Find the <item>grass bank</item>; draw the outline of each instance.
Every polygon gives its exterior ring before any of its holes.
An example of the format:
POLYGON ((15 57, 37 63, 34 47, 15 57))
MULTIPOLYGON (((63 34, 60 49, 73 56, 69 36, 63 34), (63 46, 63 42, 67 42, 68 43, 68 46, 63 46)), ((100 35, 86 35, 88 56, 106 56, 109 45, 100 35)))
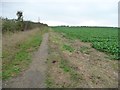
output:
POLYGON ((42 35, 47 31, 47 27, 41 27, 43 28, 38 28, 33 30, 21 32, 16 33, 8 34, 3 35, 3 44, 2 42, 3 49, 2 51, 3 55, 2 59, 3 63, 2 70, 2 76, 3 80, 5 80, 15 76, 21 72, 22 71, 23 71, 28 67, 32 60, 31 57, 32 59, 32 53, 38 49, 42 41, 42 35))

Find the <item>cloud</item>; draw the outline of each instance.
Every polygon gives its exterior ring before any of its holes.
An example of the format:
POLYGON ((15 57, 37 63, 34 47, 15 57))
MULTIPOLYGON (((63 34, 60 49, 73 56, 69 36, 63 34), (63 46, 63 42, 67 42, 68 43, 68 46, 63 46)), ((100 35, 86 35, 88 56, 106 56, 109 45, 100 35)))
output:
POLYGON ((101 26, 104 25, 117 26, 118 18, 117 19, 118 13, 118 2, 119 0, 82 0, 2 0, 3 14, 3 16, 11 18, 15 18, 16 16, 16 14, 15 14, 17 10, 23 10, 24 14, 24 19, 28 20, 37 21, 38 17, 40 17, 41 21, 48 23, 50 25, 59 25, 63 24, 76 25, 97 25, 101 26))
POLYGON ((64 22, 58 21, 42 21, 40 22, 46 23, 50 26, 54 26, 63 25, 70 25, 64 22))

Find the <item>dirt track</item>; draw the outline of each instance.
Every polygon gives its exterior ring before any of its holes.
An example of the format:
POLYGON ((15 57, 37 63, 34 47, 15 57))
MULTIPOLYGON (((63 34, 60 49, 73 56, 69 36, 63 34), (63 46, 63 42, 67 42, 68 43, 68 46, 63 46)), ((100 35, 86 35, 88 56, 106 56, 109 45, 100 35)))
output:
POLYGON ((47 87, 52 88, 98 88, 114 88, 118 87, 118 61, 114 60, 110 60, 109 56, 102 52, 100 52, 96 50, 91 47, 90 43, 85 43, 78 40, 70 40, 66 38, 61 34, 56 33, 54 32, 50 32, 49 35, 47 34, 49 33, 44 34, 42 43, 41 43, 40 47, 36 53, 34 53, 32 62, 30 65, 29 69, 24 72, 15 78, 12 79, 5 82, 3 82, 3 87, 6 88, 43 88, 47 87), (63 46, 67 44, 67 45, 71 45, 71 47, 75 50, 71 52, 68 52, 70 51, 64 49, 63 46), (49 42, 48 41, 48 36, 49 36, 49 42), (48 52, 50 52, 49 54, 48 56, 48 52), (49 48, 48 45, 48 43, 49 44, 49 48), (46 84, 45 82, 46 79, 46 84))
POLYGON ((40 47, 36 53, 34 54, 32 62, 28 70, 27 70, 17 77, 7 81, 3 82, 3 88, 44 88, 46 87, 44 82, 45 80, 46 75, 45 72, 47 67, 45 63, 46 59, 47 59, 48 51, 48 33, 47 33, 43 35, 43 40, 40 46, 40 47))

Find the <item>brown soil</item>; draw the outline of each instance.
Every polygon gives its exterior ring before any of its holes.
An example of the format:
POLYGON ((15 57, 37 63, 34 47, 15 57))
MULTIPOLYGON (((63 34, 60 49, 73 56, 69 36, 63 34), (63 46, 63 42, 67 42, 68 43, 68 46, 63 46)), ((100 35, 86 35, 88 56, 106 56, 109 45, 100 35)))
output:
POLYGON ((92 48, 90 43, 86 43, 82 42, 79 40, 71 40, 64 37, 62 36, 64 35, 56 33, 51 31, 49 41, 50 48, 49 61, 56 61, 56 63, 54 63, 48 62, 49 66, 48 71, 49 78, 51 79, 52 83, 52 84, 47 86, 57 88, 61 87, 80 88, 117 88, 118 86, 118 61, 116 60, 111 60, 109 57, 109 56, 102 52, 97 51, 96 49, 92 48), (66 60, 67 62, 68 63, 64 66, 68 66, 73 71, 64 72, 64 69, 60 68, 61 59, 62 60, 66 60), (63 49, 63 45, 65 45, 66 44, 71 45, 72 49, 73 47, 74 49, 73 53, 68 51, 63 49), (76 73, 77 76, 73 76, 72 72, 76 73), (72 79, 71 78, 71 77, 78 78, 74 80, 72 79), (53 73, 50 73, 51 72, 53 73))

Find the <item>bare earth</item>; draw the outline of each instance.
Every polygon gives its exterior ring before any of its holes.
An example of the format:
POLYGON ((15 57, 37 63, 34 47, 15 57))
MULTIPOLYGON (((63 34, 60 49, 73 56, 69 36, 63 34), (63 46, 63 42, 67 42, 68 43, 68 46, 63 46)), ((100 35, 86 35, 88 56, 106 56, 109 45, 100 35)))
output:
POLYGON ((50 54, 48 58, 48 63, 49 67, 47 71, 48 71, 48 82, 49 80, 48 87, 51 88, 118 88, 118 61, 116 60, 110 60, 110 56, 93 48, 92 47, 90 43, 86 43, 82 42, 81 41, 76 39, 77 40, 66 39, 68 38, 64 37, 64 34, 57 33, 55 32, 51 32, 49 38, 50 50, 50 54), (69 45, 75 50, 70 52, 69 49, 70 48, 66 49, 65 50, 64 45, 69 45))
POLYGON ((45 88, 46 86, 45 87, 45 82, 46 74, 45 74, 47 66, 45 62, 47 58, 48 54, 48 33, 47 33, 45 34, 44 34, 42 43, 41 43, 40 47, 36 53, 34 54, 32 62, 28 70, 27 70, 17 77, 7 81, 3 82, 3 88, 45 88))

